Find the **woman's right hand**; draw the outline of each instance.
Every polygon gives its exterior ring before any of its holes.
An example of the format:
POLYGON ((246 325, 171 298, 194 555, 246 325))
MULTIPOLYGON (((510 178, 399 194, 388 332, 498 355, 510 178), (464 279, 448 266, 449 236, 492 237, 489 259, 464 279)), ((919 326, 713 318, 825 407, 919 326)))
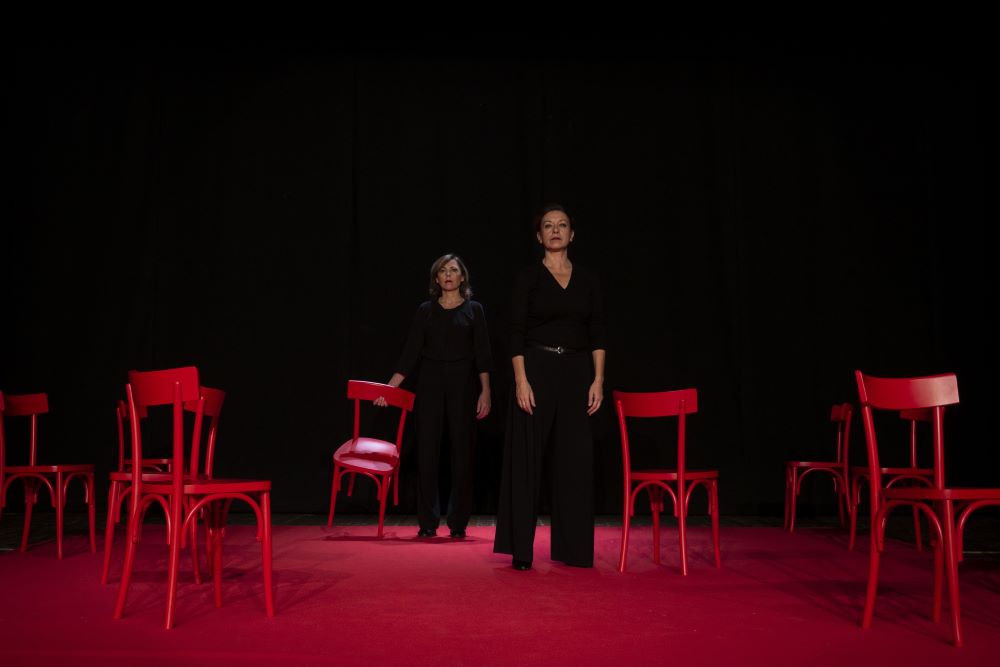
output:
POLYGON ((518 405, 521 409, 530 415, 533 415, 533 409, 536 404, 532 388, 529 382, 525 379, 516 383, 516 397, 518 405))
MULTIPOLYGON (((398 373, 394 373, 387 384, 393 387, 398 387, 406 377, 398 373)), ((384 397, 380 396, 373 401, 374 405, 381 407, 386 407, 387 403, 384 397)))

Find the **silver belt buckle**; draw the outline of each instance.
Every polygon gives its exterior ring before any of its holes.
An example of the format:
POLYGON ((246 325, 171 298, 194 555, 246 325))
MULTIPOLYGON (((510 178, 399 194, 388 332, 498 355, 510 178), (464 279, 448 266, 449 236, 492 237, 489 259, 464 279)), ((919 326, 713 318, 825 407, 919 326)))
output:
POLYGON ((565 353, 565 348, 561 346, 557 346, 554 350, 556 353, 561 355, 565 353))

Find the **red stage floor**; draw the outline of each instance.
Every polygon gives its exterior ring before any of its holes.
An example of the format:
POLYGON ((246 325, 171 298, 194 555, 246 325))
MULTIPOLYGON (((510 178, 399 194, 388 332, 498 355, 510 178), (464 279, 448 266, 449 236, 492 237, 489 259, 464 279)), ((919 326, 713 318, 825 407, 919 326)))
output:
POLYGON ((965 648, 951 648, 948 622, 930 623, 931 555, 898 542, 889 543, 873 628, 865 632, 858 627, 867 564, 866 543, 855 554, 845 551, 846 535, 837 529, 803 529, 792 536, 776 528, 724 528, 722 570, 711 567, 708 528, 693 529, 691 571, 686 579, 678 574, 675 531, 665 530, 663 566, 652 565, 649 528, 635 531, 628 573, 616 572, 620 528, 598 527, 596 568, 574 569, 548 561, 548 527, 539 527, 534 570, 522 573, 511 570, 508 558, 491 553, 493 527, 473 527, 467 540, 415 540, 415 527, 389 526, 385 540, 374 539, 374 527, 278 526, 275 531, 276 618, 264 617, 259 552, 249 527, 233 526, 227 542, 224 608, 211 606, 211 584, 194 585, 189 568, 181 586, 175 630, 162 630, 165 554, 161 526, 149 525, 140 548, 137 570, 125 620, 111 620, 119 564, 113 569, 114 585, 99 585, 100 555, 88 554, 82 535, 68 537, 66 560, 57 562, 53 543, 38 544, 26 554, 0 553, 0 665, 321 664, 657 664, 740 665, 1000 664, 1000 563, 968 559, 961 572, 965 648))

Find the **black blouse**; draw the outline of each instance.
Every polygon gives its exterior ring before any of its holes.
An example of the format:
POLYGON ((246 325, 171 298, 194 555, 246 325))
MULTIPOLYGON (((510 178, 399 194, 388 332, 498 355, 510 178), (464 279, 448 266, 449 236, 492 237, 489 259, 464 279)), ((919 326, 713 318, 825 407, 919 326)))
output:
POLYGON ((603 300, 597 275, 574 263, 569 284, 564 290, 548 269, 540 261, 521 271, 515 281, 513 290, 511 356, 523 355, 526 346, 532 343, 583 350, 605 349, 605 321, 603 300))
POLYGON ((467 300, 454 309, 445 309, 436 300, 423 302, 419 307, 412 323, 404 349, 397 365, 396 372, 406 376, 412 372, 421 358, 446 362, 474 360, 477 373, 492 372, 491 348, 483 308, 477 301, 467 300))

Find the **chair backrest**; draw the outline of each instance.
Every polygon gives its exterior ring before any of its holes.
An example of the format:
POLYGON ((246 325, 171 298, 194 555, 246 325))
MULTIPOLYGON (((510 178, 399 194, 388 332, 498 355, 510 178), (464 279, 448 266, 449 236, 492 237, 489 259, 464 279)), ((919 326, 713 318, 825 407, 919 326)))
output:
POLYGON ((349 380, 347 391, 348 399, 354 400, 354 418, 353 437, 356 441, 360 434, 360 401, 374 401, 380 397, 384 399, 388 405, 401 409, 396 438, 397 453, 401 453, 404 427, 407 414, 413 410, 415 396, 412 392, 385 384, 356 380, 349 380))
POLYGON ((678 417, 677 458, 677 467, 678 483, 683 485, 685 473, 686 415, 696 413, 698 409, 697 400, 697 390, 693 388, 672 391, 641 393, 614 391, 612 395, 619 421, 624 472, 626 480, 629 479, 631 468, 626 418, 635 418, 678 417))
MULTIPOLYGON (((38 432, 38 416, 49 412, 47 394, 42 393, 16 395, 8 394, 4 395, 4 403, 3 412, 6 417, 30 417, 30 437, 28 466, 37 466, 38 432)), ((3 448, 0 452, 0 460, 5 461, 6 451, 6 444, 4 435, 0 437, 4 437, 3 448)))
POLYGON ((897 411, 930 410, 933 430, 933 481, 935 488, 944 488, 943 416, 945 406, 959 404, 957 377, 953 374, 911 378, 882 378, 866 375, 857 369, 855 373, 864 424, 870 479, 873 488, 882 488, 877 442, 872 409, 897 411))
POLYGON ((836 432, 836 459, 843 467, 846 472, 849 466, 849 448, 850 430, 853 414, 853 408, 852 403, 846 403, 832 405, 830 417, 830 421, 835 424, 836 432))
MULTIPOLYGON (((139 420, 146 408, 154 406, 171 405, 173 417, 172 438, 172 481, 176 494, 180 495, 183 486, 184 458, 183 416, 185 403, 192 402, 195 408, 195 422, 192 437, 192 452, 197 452, 201 435, 204 401, 200 399, 200 387, 197 368, 192 367, 142 372, 129 370, 126 388, 132 440, 132 461, 142 462, 142 438, 139 420)), ((141 496, 142 465, 132 465, 133 502, 141 496)))
MULTIPOLYGON (((202 386, 200 400, 184 401, 184 411, 197 414, 199 402, 203 401, 202 410, 203 416, 210 417, 209 427, 205 450, 204 466, 200 469, 209 478, 213 475, 215 447, 219 420, 226 393, 219 389, 202 386)), ((131 459, 125 458, 126 442, 123 423, 130 423, 128 404, 124 400, 119 400, 116 409, 118 433, 118 471, 126 471, 131 464, 131 459)), ((200 441, 195 439, 195 433, 192 431, 192 444, 189 456, 189 471, 193 474, 197 474, 200 457, 199 445, 200 441)), ((145 406, 137 407, 139 421, 145 418, 148 412, 145 406)))

